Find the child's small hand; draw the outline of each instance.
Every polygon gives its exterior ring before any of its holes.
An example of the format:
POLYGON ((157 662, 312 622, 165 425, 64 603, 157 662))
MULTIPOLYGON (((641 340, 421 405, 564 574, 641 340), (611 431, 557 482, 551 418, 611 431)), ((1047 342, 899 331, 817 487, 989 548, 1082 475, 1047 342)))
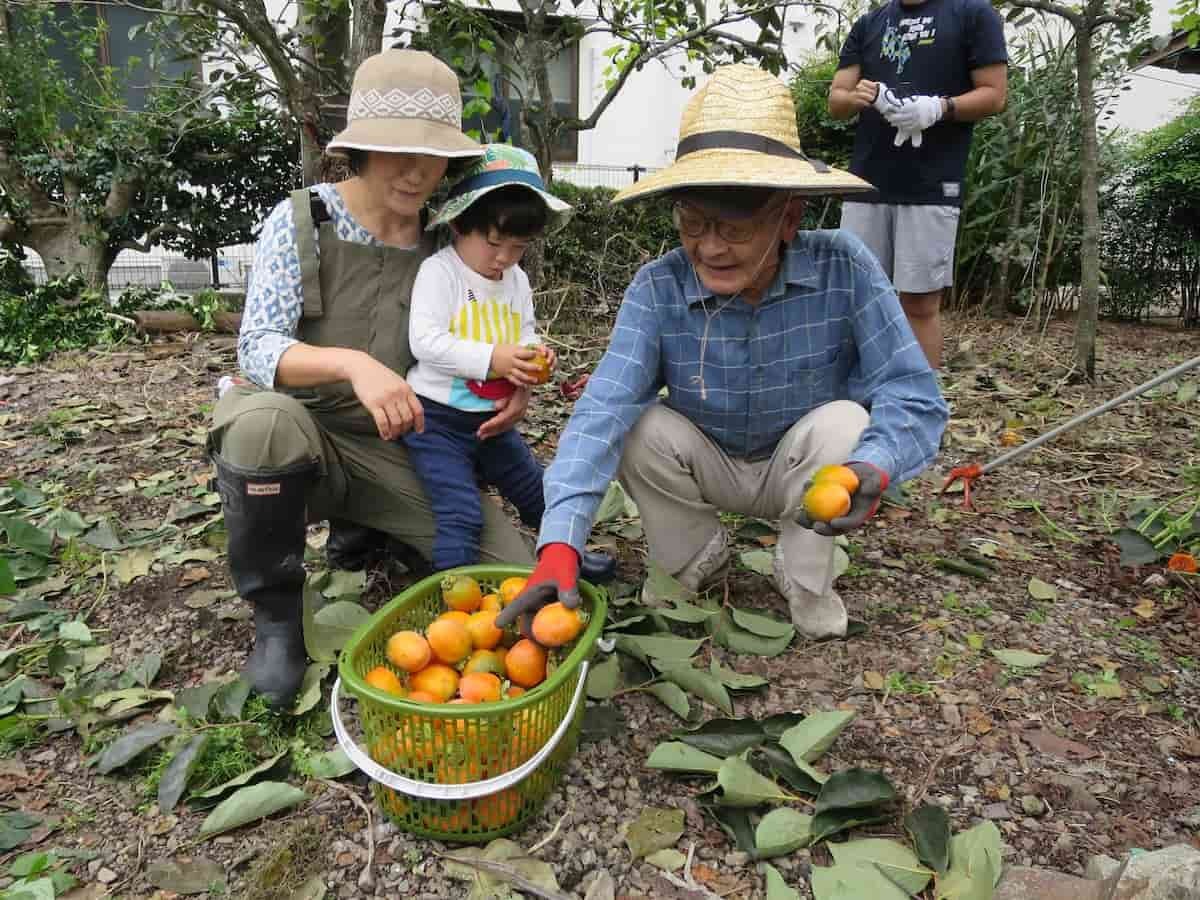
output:
POLYGON ((538 345, 537 351, 546 357, 546 366, 552 373, 556 367, 557 361, 557 356, 554 350, 545 345, 538 345))
POLYGON ((490 377, 505 378, 518 387, 525 387, 535 383, 535 377, 538 367, 534 360, 538 353, 535 349, 515 344, 496 344, 493 348, 490 377))

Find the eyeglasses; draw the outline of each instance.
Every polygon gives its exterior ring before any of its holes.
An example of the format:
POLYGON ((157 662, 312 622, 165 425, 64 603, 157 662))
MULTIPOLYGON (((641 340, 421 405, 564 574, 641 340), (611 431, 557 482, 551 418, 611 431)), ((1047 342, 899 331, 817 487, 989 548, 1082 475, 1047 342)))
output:
POLYGON ((690 238, 702 237, 711 221, 716 234, 724 241, 731 244, 744 244, 753 240, 763 220, 783 204, 775 201, 769 202, 759 211, 750 218, 731 220, 707 216, 680 200, 673 204, 672 212, 674 225, 681 234, 690 238))

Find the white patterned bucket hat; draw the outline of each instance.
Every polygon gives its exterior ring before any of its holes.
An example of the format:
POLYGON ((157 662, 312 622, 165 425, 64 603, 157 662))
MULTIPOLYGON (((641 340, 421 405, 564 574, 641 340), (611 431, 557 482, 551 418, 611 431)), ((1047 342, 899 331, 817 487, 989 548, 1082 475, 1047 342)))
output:
POLYGON ((328 143, 327 151, 354 149, 398 153, 415 153, 454 158, 480 156, 484 149, 462 132, 462 104, 458 79, 448 66, 427 52, 393 48, 369 57, 356 69, 347 110, 347 126, 328 143))
POLYGON ((480 198, 488 193, 501 187, 516 185, 524 186, 541 198, 550 213, 546 233, 553 233, 565 225, 573 211, 571 206, 547 191, 534 157, 526 150, 508 144, 494 143, 483 146, 484 156, 473 162, 460 178, 451 186, 446 202, 431 220, 428 229, 450 223, 480 198))

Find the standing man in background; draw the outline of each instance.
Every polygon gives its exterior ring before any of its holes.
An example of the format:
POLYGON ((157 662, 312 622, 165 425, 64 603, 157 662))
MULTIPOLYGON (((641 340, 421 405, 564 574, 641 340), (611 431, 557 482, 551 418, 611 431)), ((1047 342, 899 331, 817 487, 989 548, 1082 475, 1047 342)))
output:
POLYGON ((874 253, 894 285, 911 326, 932 368, 940 368, 942 355, 941 300, 944 288, 953 284, 954 247, 963 192, 963 182, 974 122, 1004 110, 1007 91, 1007 55, 1002 21, 988 0, 892 0, 858 19, 843 46, 827 104, 832 118, 860 116, 849 170, 874 185, 876 192, 843 204, 841 227, 855 233, 874 253))

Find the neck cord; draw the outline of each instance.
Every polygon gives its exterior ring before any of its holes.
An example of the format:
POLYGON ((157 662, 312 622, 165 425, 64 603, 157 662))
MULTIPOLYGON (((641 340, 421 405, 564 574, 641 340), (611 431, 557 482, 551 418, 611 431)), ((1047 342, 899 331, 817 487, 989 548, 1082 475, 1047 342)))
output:
MULTIPOLYGON (((692 271, 705 316, 705 323, 700 345, 699 373, 691 379, 693 383, 698 383, 701 397, 705 402, 708 398, 704 376, 705 358, 711 323, 715 317, 743 294, 745 287, 724 301, 721 305, 710 313, 705 300, 702 286, 699 281, 694 263, 692 271)), ((752 284, 757 277, 762 267, 772 250, 778 253, 779 240, 786 210, 791 198, 789 197, 784 205, 777 223, 774 237, 759 260, 747 285, 752 284)))

